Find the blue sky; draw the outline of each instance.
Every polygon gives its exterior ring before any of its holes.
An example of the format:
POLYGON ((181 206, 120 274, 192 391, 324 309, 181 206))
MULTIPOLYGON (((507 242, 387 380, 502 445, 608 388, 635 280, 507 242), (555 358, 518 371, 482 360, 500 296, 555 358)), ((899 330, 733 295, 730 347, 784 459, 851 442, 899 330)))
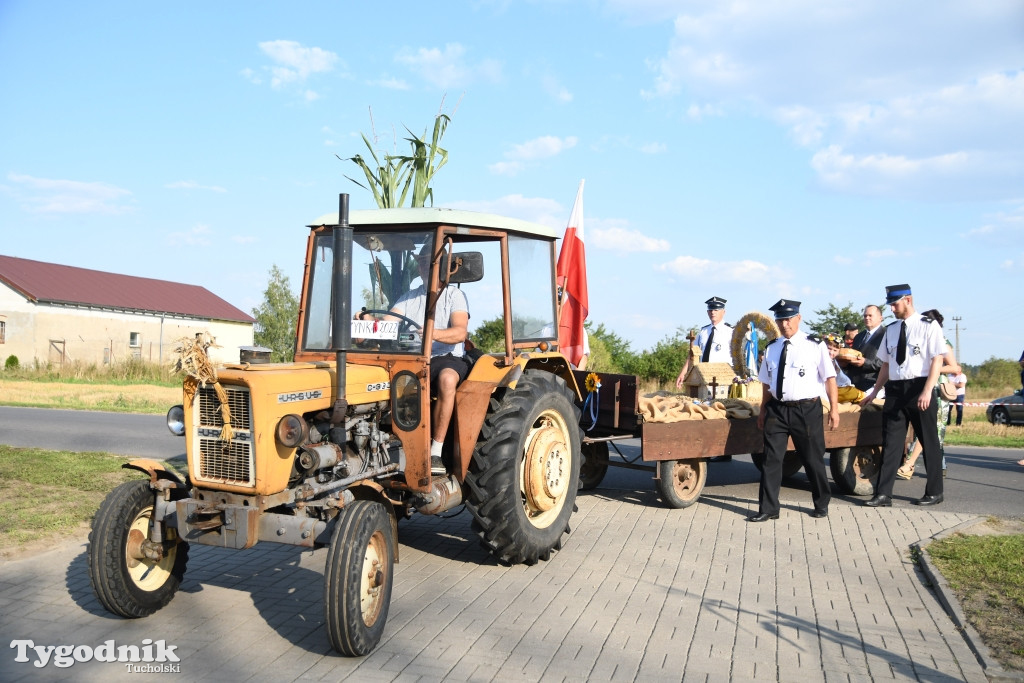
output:
POLYGON ((181 3, 1 1, 0 10, 0 254, 198 284, 247 311, 260 304, 272 265, 280 266, 297 292, 301 280, 307 222, 336 209, 338 192, 351 192, 353 208, 373 208, 372 196, 344 178, 359 170, 337 158, 365 152, 359 133, 375 135, 380 149, 406 149, 404 126, 422 134, 439 110, 454 116, 443 142, 452 156, 434 182, 435 204, 515 216, 564 230, 579 181, 586 178, 584 215, 592 318, 643 350, 682 328, 705 324, 704 299, 726 297, 729 322, 784 297, 802 301, 805 319, 829 304, 861 306, 883 300, 885 284, 911 283, 918 309, 939 308, 952 341, 958 316, 961 361, 1020 357, 1024 337, 1024 3, 1005 0, 980 2, 586 0, 352 3, 186 2, 181 3))

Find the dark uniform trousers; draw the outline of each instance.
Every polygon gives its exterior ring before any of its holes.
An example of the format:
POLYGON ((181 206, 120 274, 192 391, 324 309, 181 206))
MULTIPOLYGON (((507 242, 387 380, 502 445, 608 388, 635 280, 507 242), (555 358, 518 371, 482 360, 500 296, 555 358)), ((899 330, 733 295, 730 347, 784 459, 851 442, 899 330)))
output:
POLYGON ((782 402, 772 399, 765 408, 766 412, 764 430, 764 461, 759 493, 759 512, 763 514, 777 514, 780 510, 779 498, 783 469, 783 459, 787 449, 788 439, 792 438, 797 453, 800 457, 810 482, 813 502, 815 510, 827 510, 831 497, 828 479, 823 460, 825 445, 822 402, 817 398, 804 401, 782 402))
POLYGON ((875 494, 891 496, 897 471, 902 463, 905 450, 908 424, 913 427, 915 435, 921 440, 925 465, 927 471, 926 496, 943 494, 943 483, 941 467, 942 454, 938 439, 937 424, 938 401, 933 393, 928 409, 922 412, 916 405, 926 383, 925 376, 908 380, 889 380, 885 385, 885 396, 883 410, 883 446, 882 459, 875 489, 875 494))

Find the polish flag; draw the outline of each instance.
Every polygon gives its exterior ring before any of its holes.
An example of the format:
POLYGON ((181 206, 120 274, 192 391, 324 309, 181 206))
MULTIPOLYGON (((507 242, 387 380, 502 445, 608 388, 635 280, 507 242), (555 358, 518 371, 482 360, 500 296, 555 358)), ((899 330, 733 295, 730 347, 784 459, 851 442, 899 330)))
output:
POLYGON ((584 321, 587 317, 589 309, 584 240, 583 205, 583 190, 585 181, 581 180, 568 224, 561 245, 556 268, 556 281, 559 291, 559 316, 558 339, 560 351, 576 366, 584 353, 584 321))

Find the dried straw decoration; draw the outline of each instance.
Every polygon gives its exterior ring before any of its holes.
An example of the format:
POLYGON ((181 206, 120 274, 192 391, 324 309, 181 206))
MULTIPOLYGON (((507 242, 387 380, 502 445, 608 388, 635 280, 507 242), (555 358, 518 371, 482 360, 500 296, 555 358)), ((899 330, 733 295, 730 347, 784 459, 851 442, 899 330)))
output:
POLYGON ((186 394, 194 396, 197 384, 204 387, 211 384, 219 400, 223 425, 220 436, 221 441, 230 441, 233 437, 229 402, 226 391, 218 380, 215 368, 209 359, 208 352, 209 347, 220 348, 215 342, 215 338, 207 332, 196 333, 194 338, 184 337, 177 340, 172 350, 177 356, 172 365, 175 371, 184 373, 188 376, 184 388, 186 394))

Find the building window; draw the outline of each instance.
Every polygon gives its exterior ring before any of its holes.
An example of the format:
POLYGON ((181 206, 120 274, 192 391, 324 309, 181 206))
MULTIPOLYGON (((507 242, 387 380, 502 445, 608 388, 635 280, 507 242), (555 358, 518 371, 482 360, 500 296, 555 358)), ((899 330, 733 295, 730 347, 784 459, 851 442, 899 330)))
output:
POLYGON ((6 339, 6 323, 4 320, 0 320, 0 344, 4 344, 6 339))
POLYGON ((129 346, 133 348, 137 348, 141 347, 141 334, 137 332, 131 332, 130 335, 129 346))

